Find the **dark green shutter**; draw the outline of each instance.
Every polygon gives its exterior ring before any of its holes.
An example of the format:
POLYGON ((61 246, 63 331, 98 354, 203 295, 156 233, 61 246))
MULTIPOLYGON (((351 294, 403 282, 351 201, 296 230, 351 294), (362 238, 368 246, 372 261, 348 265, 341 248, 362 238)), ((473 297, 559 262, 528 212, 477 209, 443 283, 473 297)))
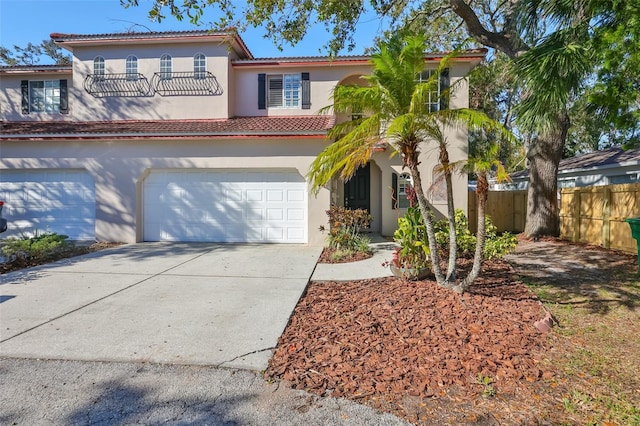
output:
POLYGON ((68 80, 64 79, 60 81, 60 104, 59 106, 61 115, 62 114, 68 114, 69 112, 68 95, 68 86, 67 81, 68 80))
POLYGON ((25 114, 29 114, 29 84, 28 80, 22 80, 21 83, 21 97, 22 95, 21 105, 22 113, 25 114))
POLYGON ((258 109, 266 109, 266 74, 262 73, 258 74, 258 109))
POLYGON ((308 71, 301 73, 302 93, 302 109, 310 109, 311 105, 310 98, 310 80, 308 71))
POLYGON ((448 109, 449 105, 449 97, 450 93, 449 92, 450 82, 449 69, 447 68, 442 71, 440 75, 440 110, 448 109))
POLYGON ((396 173, 392 173, 392 209, 397 209, 398 207, 398 202, 397 198, 398 190, 398 176, 396 173))

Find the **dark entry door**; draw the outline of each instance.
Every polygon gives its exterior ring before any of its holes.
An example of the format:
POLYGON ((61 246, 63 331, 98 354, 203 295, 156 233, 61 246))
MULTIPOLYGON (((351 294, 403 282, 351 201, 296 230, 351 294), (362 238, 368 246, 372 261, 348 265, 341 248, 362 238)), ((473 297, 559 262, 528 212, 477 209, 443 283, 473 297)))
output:
POLYGON ((353 177, 344 184, 344 204, 346 208, 354 210, 357 209, 365 209, 370 213, 370 165, 368 162, 367 165, 358 169, 353 177))

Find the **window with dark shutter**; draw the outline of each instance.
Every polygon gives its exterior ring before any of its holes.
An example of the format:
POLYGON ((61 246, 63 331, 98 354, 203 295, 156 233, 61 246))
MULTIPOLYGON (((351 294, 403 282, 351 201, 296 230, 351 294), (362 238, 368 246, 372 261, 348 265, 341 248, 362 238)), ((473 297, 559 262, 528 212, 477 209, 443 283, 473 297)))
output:
POLYGON ((310 109, 311 105, 310 96, 310 77, 308 72, 302 72, 301 75, 302 97, 302 109, 310 109))
POLYGON ((60 80, 60 100, 59 109, 61 114, 68 114, 69 112, 68 97, 68 86, 67 81, 67 79, 60 80))
POLYGON ((448 109, 449 105, 449 88, 450 84, 449 69, 447 68, 442 71, 440 75, 440 85, 439 83, 440 89, 440 110, 448 109))
POLYGON ((267 95, 267 102, 270 107, 283 107, 283 79, 281 74, 277 76, 269 76, 267 80, 267 88, 268 86, 267 95))
POLYGON ((258 109, 266 109, 266 74, 262 73, 258 75, 258 109))
POLYGON ((25 114, 29 114, 29 84, 28 80, 22 80, 21 83, 21 97, 22 95, 21 105, 22 113, 25 114))
POLYGON ((396 173, 392 173, 392 209, 397 209, 398 207, 397 195, 398 193, 398 176, 396 173))

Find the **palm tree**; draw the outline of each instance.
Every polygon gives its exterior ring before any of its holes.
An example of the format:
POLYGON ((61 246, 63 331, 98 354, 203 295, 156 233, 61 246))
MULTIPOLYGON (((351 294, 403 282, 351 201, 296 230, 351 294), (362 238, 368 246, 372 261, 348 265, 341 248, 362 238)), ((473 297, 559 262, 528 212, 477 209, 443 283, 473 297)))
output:
POLYGON ((477 221, 476 244, 472 268, 469 273, 458 285, 457 291, 462 292, 466 290, 475 280, 479 275, 482 263, 484 259, 484 250, 486 238, 486 206, 489 192, 488 173, 495 171, 495 177, 498 182, 509 180, 509 175, 503 165, 498 159, 500 145, 496 143, 489 143, 489 147, 484 147, 471 155, 462 170, 475 173, 477 177, 476 198, 477 196, 477 221))
POLYGON ((316 191, 338 174, 344 181, 350 178, 371 159, 374 147, 382 141, 386 142, 401 156, 403 164, 410 172, 419 207, 426 226, 433 271, 439 285, 453 288, 455 284, 455 270, 457 246, 455 238, 455 221, 451 178, 453 169, 449 161, 445 128, 453 126, 465 126, 469 128, 487 128, 505 130, 483 113, 466 108, 458 109, 434 109, 429 107, 428 98, 437 86, 439 73, 447 66, 449 56, 442 60, 437 71, 426 82, 417 79, 425 67, 423 48, 426 40, 421 36, 412 36, 401 40, 396 38, 379 44, 379 51, 370 58, 374 69, 370 76, 362 77, 368 82, 367 86, 343 85, 336 86, 332 96, 333 104, 325 109, 338 113, 359 113, 363 115, 363 119, 338 123, 329 133, 329 137, 336 140, 320 153, 313 162, 307 176, 316 191), (447 187, 450 236, 449 261, 446 276, 441 269, 433 223, 434 212, 426 197, 418 167, 421 144, 437 143, 439 150, 439 161, 444 174, 447 187))

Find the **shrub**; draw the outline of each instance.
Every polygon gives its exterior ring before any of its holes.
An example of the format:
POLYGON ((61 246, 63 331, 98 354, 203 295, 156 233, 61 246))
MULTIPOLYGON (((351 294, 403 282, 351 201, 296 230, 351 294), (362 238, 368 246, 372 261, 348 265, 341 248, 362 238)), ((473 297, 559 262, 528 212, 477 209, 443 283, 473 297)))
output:
POLYGON ((329 221, 330 226, 327 241, 329 248, 345 252, 368 252, 370 240, 365 236, 359 233, 360 230, 369 227, 372 217, 366 210, 360 209, 351 210, 343 207, 332 205, 330 209, 326 211, 329 221))
POLYGON ((11 237, 4 240, 1 251, 7 262, 19 261, 32 262, 46 261, 57 257, 62 252, 68 251, 74 247, 74 243, 67 241, 68 236, 50 232, 39 233, 37 230, 33 236, 25 235, 18 237, 11 237))
POLYGON ((397 267, 404 268, 424 268, 430 266, 430 252, 428 244, 428 240, 425 223, 418 207, 409 207, 406 214, 398 219, 398 228, 394 233, 394 241, 399 244, 399 247, 393 255, 392 264, 397 267))
MULTIPOLYGON (((516 236, 508 232, 498 234, 497 228, 492 222, 490 217, 486 215, 485 219, 486 237, 484 251, 484 259, 495 259, 500 258, 512 251, 517 245, 517 241, 516 236)), ((462 210, 457 209, 455 213, 456 235, 459 257, 473 257, 476 243, 476 236, 472 234, 469 230, 467 217, 462 210)), ((435 223, 436 239, 438 246, 441 250, 447 250, 449 241, 449 231, 448 222, 445 218, 435 223)))

